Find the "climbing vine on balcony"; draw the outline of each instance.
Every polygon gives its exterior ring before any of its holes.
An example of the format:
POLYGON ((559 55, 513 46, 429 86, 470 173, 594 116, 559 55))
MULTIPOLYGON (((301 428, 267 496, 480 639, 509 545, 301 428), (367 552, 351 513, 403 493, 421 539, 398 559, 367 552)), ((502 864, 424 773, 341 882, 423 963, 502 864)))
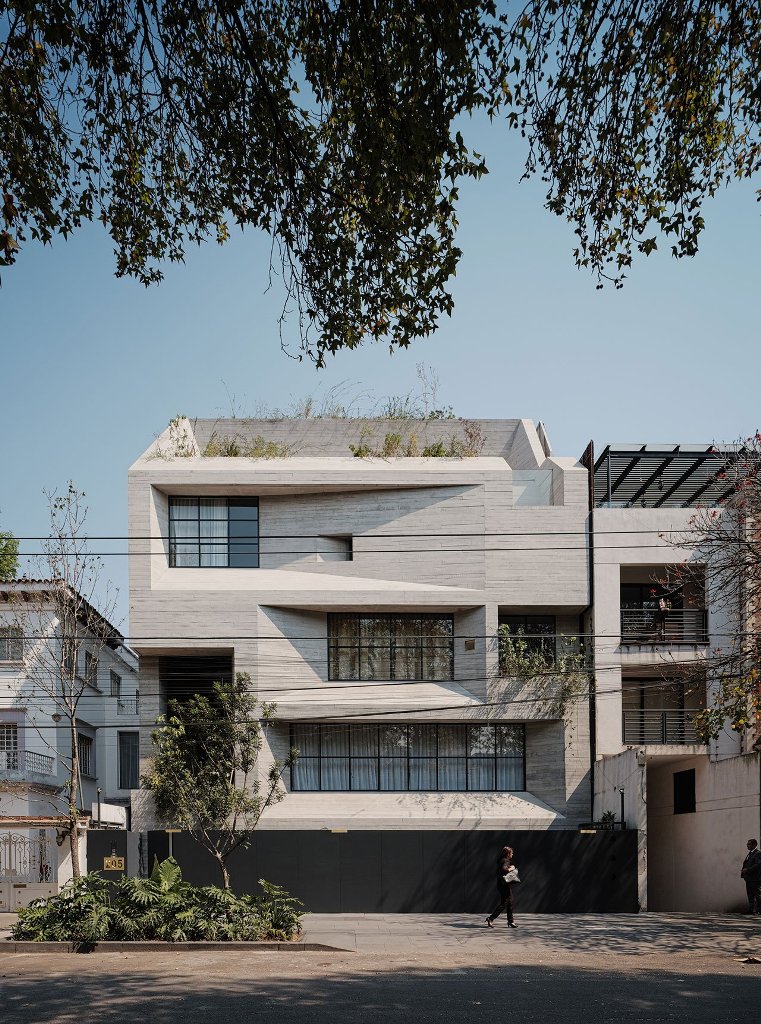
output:
POLYGON ((529 684, 537 705, 548 717, 567 719, 570 709, 589 693, 590 671, 587 657, 582 645, 573 637, 560 637, 557 652, 537 643, 537 637, 525 635, 522 629, 511 631, 510 627, 504 624, 499 626, 497 637, 499 677, 522 680, 529 684))

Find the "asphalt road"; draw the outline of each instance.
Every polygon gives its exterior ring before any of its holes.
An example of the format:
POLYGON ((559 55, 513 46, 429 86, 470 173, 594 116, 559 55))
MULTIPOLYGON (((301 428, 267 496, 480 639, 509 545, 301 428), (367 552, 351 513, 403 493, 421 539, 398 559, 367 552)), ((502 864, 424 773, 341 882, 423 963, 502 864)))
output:
POLYGON ((564 1022, 659 1021, 724 1024, 756 1017, 761 1003, 761 964, 742 964, 727 956, 655 953, 651 956, 569 950, 538 955, 515 945, 488 960, 460 954, 434 955, 284 952, 280 953, 171 952, 162 954, 5 954, 0 961, 0 1020, 5 1024, 170 1024, 239 1024, 265 1020, 274 1024, 371 1024, 376 1021, 416 1024, 483 1021, 544 1022, 558 1018, 564 1022))

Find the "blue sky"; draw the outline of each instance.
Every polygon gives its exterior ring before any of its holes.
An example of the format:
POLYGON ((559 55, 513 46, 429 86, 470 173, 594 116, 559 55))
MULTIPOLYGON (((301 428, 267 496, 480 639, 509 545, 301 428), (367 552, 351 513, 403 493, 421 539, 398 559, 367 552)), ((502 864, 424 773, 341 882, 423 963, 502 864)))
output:
MULTIPOLYGON (((501 125, 478 121, 467 132, 471 144, 486 155, 491 174, 461 189, 459 245, 465 251, 454 286, 455 310, 436 335, 392 356, 380 344, 334 357, 323 372, 288 358, 280 349, 276 322, 281 302, 276 288, 266 294, 268 239, 254 232, 189 252, 184 266, 166 267, 166 281, 151 289, 114 277, 110 240, 98 225, 45 249, 28 243, 15 267, 3 269, 0 293, 0 335, 2 343, 0 526, 21 535, 45 533, 48 519, 42 488, 63 487, 70 478, 88 495, 92 534, 126 534, 126 473, 129 465, 176 412, 208 417, 229 414, 228 392, 235 394, 239 412, 253 411, 259 401, 282 407, 294 398, 344 382, 379 395, 405 393, 415 387, 418 362, 435 369, 440 380, 440 404, 451 404, 459 416, 542 418, 557 454, 578 456, 589 440, 690 443, 732 440, 759 427, 759 210, 751 185, 736 184, 706 206, 707 229, 698 257, 677 262, 664 250, 634 264, 624 289, 596 291, 594 279, 574 267, 572 228, 543 209, 543 191, 537 183, 520 183, 522 144, 501 125)), ((105 569, 121 590, 120 615, 126 617, 126 558, 111 556, 105 569)))

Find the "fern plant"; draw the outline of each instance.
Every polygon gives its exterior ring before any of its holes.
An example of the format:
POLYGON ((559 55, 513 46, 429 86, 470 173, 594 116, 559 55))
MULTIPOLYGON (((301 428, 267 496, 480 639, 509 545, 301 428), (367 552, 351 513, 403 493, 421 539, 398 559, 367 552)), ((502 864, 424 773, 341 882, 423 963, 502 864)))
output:
POLYGON ((145 879, 123 877, 114 885, 94 872, 66 886, 53 897, 34 901, 19 913, 18 922, 12 927, 12 937, 17 940, 94 942, 106 940, 125 941, 255 941, 263 939, 290 940, 300 932, 301 903, 280 887, 260 879, 262 896, 237 896, 230 890, 214 886, 198 887, 185 882, 178 863, 171 858, 160 863, 156 860, 150 877, 145 879))

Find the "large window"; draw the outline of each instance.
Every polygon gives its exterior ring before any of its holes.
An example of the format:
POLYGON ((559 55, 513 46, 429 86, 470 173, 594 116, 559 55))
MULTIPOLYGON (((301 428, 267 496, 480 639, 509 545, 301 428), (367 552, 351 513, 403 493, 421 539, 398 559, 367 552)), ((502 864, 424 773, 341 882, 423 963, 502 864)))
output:
POLYGON ((121 686, 122 680, 120 675, 111 669, 110 674, 110 697, 121 698, 121 686))
POLYGON ((453 616, 432 615, 390 614, 365 616, 356 614, 329 614, 328 619, 329 659, 329 680, 453 680, 453 616))
POLYGON ((292 770, 292 789, 298 791, 521 791, 525 788, 525 730, 521 724, 455 725, 391 724, 341 725, 300 724, 292 726, 291 745, 299 749, 299 756, 292 770))
POLYGON ((118 737, 119 763, 119 789, 137 789, 139 785, 139 734, 135 732, 119 732, 118 737))
POLYGON ((257 498, 187 498, 171 497, 169 501, 169 545, 170 565, 174 567, 259 567, 259 511, 257 498))
POLYGON ((0 662, 14 662, 23 660, 23 629, 20 627, 0 627, 0 662))
POLYGON ((18 759, 18 728, 16 724, 4 723, 0 723, 0 769, 9 770, 17 770, 19 766, 18 759))
POLYGON ((527 615, 499 615, 499 625, 507 627, 511 637, 519 636, 525 641, 527 648, 530 652, 542 654, 549 663, 554 663, 556 656, 556 621, 554 616, 525 614, 527 615))

